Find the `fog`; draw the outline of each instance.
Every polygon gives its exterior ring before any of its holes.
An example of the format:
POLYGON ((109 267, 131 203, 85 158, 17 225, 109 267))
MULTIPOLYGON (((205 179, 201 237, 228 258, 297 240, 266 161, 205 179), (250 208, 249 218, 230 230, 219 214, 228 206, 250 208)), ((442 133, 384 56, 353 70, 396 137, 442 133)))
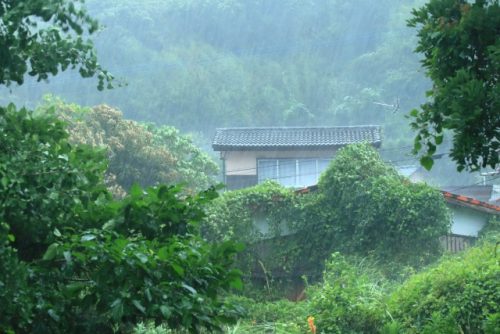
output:
MULTIPOLYGON (((405 117, 411 109, 418 107, 425 99, 425 91, 432 87, 420 65, 418 55, 413 52, 416 44, 415 31, 405 26, 412 9, 423 4, 422 0, 343 1, 331 0, 190 0, 146 0, 142 1, 120 0, 87 0, 89 13, 99 20, 103 27, 93 38, 101 64, 112 73, 123 86, 101 92, 96 90, 96 79, 82 79, 75 72, 64 72, 41 84, 29 78, 21 87, 1 88, 0 102, 36 107, 45 94, 55 94, 67 101, 90 106, 104 103, 121 109, 126 117, 136 120, 172 125, 194 136, 196 143, 209 152, 211 139, 217 127, 244 126, 294 126, 379 124, 383 126, 383 141, 381 152, 385 160, 399 166, 418 166, 418 160, 410 154, 414 136, 405 117)), ((440 152, 445 154, 428 176, 432 183, 457 186, 481 181, 476 175, 454 173, 455 167, 447 158, 447 146, 443 145, 440 152)))

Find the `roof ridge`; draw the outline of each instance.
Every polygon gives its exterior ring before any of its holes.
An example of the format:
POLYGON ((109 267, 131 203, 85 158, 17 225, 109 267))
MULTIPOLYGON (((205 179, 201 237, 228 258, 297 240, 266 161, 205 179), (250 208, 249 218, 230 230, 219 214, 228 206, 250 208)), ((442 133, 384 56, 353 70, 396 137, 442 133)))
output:
POLYGON ((326 129, 349 128, 359 128, 368 127, 381 128, 381 125, 371 124, 364 124, 362 125, 357 125, 335 126, 271 126, 249 127, 228 127, 216 128, 216 130, 246 130, 267 129, 326 129))

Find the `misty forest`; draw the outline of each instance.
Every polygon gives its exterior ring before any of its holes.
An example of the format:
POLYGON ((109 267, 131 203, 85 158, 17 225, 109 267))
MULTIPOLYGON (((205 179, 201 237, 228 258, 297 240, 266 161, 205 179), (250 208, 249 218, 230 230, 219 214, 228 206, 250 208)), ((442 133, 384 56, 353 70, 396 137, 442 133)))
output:
POLYGON ((134 334, 239 333, 385 333, 500 333, 500 4, 498 0, 103 0, 0 0, 0 323, 0 333, 129 333, 134 334))

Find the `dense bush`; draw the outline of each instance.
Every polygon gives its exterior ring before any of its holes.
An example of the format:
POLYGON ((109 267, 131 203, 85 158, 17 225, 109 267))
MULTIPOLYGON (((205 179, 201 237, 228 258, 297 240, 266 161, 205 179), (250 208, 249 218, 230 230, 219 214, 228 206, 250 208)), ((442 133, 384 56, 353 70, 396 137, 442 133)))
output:
POLYGON ((377 333, 382 328, 386 312, 385 299, 385 288, 384 278, 370 265, 362 261, 355 263, 349 262, 345 257, 338 253, 333 253, 328 261, 324 272, 323 283, 309 288, 307 292, 310 296, 309 306, 310 312, 316 319, 319 332, 324 333, 377 333))
POLYGON ((204 217, 205 207, 218 194, 212 189, 189 196, 182 193, 182 187, 160 186, 146 190, 134 185, 125 199, 113 200, 102 182, 106 165, 102 154, 85 147, 73 147, 68 141, 62 122, 48 114, 38 117, 23 109, 18 111, 12 106, 0 109, 0 209, 0 305, 4 305, 0 314, 0 332, 31 333, 96 333, 128 332, 137 322, 149 320, 168 323, 171 328, 181 327, 191 332, 198 332, 203 328, 211 332, 221 330, 223 325, 235 319, 239 314, 239 307, 223 301, 220 294, 232 288, 241 288, 240 272, 232 269, 233 257, 241 247, 229 241, 217 244, 209 244, 200 237, 199 224, 204 217))
POLYGON ((283 299, 274 301, 258 301, 254 299, 238 296, 232 296, 230 300, 244 307, 247 311, 244 317, 242 317, 237 325, 232 327, 229 333, 245 333, 249 334, 254 333, 265 333, 269 332, 274 333, 299 334, 308 332, 307 320, 309 313, 309 304, 306 302, 295 302, 283 299))
POLYGON ((68 136, 61 121, 49 115, 34 117, 27 109, 16 110, 14 104, 0 109, 0 220, 8 224, 11 232, 15 237, 13 245, 19 252, 20 258, 29 260, 40 257, 44 250, 55 238, 53 231, 62 227, 82 228, 87 223, 75 221, 73 212, 76 207, 83 207, 94 201, 100 196, 107 197, 106 189, 102 186, 103 172, 106 167, 106 161, 103 154, 83 146, 73 147, 69 144, 68 136))
POLYGON ((316 234, 314 243, 322 248, 333 243, 336 249, 348 254, 356 254, 362 256, 373 256, 380 262, 395 262, 405 265, 420 266, 436 259, 442 253, 438 238, 448 232, 451 221, 441 193, 423 183, 412 183, 397 174, 396 170, 383 162, 375 149, 367 144, 348 145, 340 150, 328 168, 320 178, 318 202, 312 209, 323 213, 322 217, 313 221, 305 221, 306 230, 316 234))
POLYGON ((324 263, 335 250, 345 254, 367 257, 385 266, 385 272, 399 279, 399 270, 408 267, 420 267, 433 261, 442 253, 439 237, 447 233, 450 225, 450 218, 441 193, 422 183, 414 184, 399 175, 396 170, 383 162, 375 149, 368 145, 360 144, 348 146, 340 150, 328 169, 322 176, 317 190, 298 194, 273 182, 264 183, 250 188, 224 193, 210 208, 204 226, 204 235, 210 240, 235 240, 244 242, 249 245, 237 264, 249 278, 265 283, 268 290, 272 283, 293 283, 300 286, 301 275, 307 275, 313 282, 320 278, 324 263))
POLYGON ((297 203, 293 190, 285 188, 272 180, 249 188, 224 192, 220 197, 214 200, 207 212, 204 227, 204 235, 211 240, 233 240, 250 243, 267 238, 279 236, 290 229, 293 221, 293 216, 297 203), (258 219, 262 224, 261 229, 256 225, 258 219))
POLYGON ((436 266, 413 276, 398 288, 396 292, 390 297, 389 304, 391 314, 404 330, 403 333, 497 333, 500 323, 500 266, 497 245, 492 243, 486 243, 480 246, 472 248, 461 254, 441 260, 436 266))

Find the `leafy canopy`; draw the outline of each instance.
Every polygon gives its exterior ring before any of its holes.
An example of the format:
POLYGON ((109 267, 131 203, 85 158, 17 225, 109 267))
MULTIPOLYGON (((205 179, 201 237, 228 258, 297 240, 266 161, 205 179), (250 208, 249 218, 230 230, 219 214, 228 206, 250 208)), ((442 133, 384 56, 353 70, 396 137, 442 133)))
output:
POLYGON ((105 165, 103 154, 84 146, 75 147, 70 144, 62 122, 53 115, 36 116, 24 109, 18 110, 11 104, 8 108, 0 108, 0 132, 3 145, 0 146, 0 262, 5 267, 0 272, 0 305, 4 305, 0 319, 0 332, 33 333, 97 333, 128 332, 128 328, 143 320, 169 323, 169 327, 182 327, 197 334, 203 328, 215 332, 239 314, 238 308, 225 303, 220 294, 232 288, 241 288, 240 272, 231 268, 234 256, 241 248, 237 243, 225 242, 214 245, 201 239, 198 226, 205 216, 205 205, 218 195, 213 188, 190 196, 182 194, 180 186, 160 186, 144 190, 138 186, 132 187, 125 199, 113 200, 103 184, 105 165))
POLYGON ((433 83, 433 88, 427 93, 430 99, 421 106, 421 110, 412 110, 410 114, 412 118, 411 127, 417 131, 414 146, 414 152, 424 151, 420 163, 429 170, 433 163, 432 155, 443 141, 443 136, 446 130, 451 130, 453 134, 453 145, 450 156, 457 164, 458 170, 474 170, 489 166, 493 168, 499 166, 500 134, 500 30, 500 6, 498 0, 477 0, 473 2, 462 0, 431 0, 423 8, 413 10, 413 16, 408 22, 409 26, 418 28, 419 41, 416 51, 423 54, 422 64, 433 83))
POLYGON ((152 124, 143 124, 135 121, 124 119, 121 110, 105 105, 101 105, 89 108, 67 103, 58 98, 46 96, 43 104, 37 108, 37 113, 41 114, 54 113, 59 118, 66 122, 70 141, 75 144, 86 144, 93 147, 105 149, 109 160, 109 165, 106 175, 106 179, 109 189, 117 196, 123 195, 135 182, 144 187, 160 184, 169 184, 184 183, 189 190, 194 192, 206 189, 215 183, 218 167, 210 156, 194 145, 191 138, 180 133, 176 128, 169 126, 156 126, 152 124))
POLYGON ((338 249, 346 253, 364 256, 371 254, 381 262, 391 261, 403 264, 417 266, 427 263, 440 254, 439 237, 447 233, 450 225, 450 218, 442 194, 424 183, 412 183, 399 175, 393 167, 385 165, 377 151, 368 144, 355 144, 341 149, 321 178, 319 184, 320 197, 318 207, 322 209, 324 230, 323 234, 325 241, 317 240, 324 243, 328 240, 336 240, 338 249))
POLYGON ((367 144, 349 145, 340 150, 320 179, 318 190, 303 194, 297 194, 272 182, 260 184, 254 187, 227 192, 217 199, 209 210, 204 225, 204 236, 211 240, 234 240, 250 244, 238 259, 237 266, 253 278, 262 277, 264 271, 275 279, 299 277, 304 274, 314 277, 320 276, 324 261, 336 250, 345 254, 371 258, 388 267, 407 266, 420 267, 431 262, 441 254, 439 238, 449 232, 450 218, 441 193, 425 184, 414 184, 399 175, 395 169, 385 164, 375 149, 367 144))
POLYGON ((92 42, 84 36, 94 34, 98 30, 99 24, 89 16, 83 5, 85 0, 72 1, 68 0, 0 0, 0 71, 0 85, 22 84, 26 74, 36 77, 38 81, 45 80, 61 71, 78 68, 79 73, 83 78, 98 76, 98 89, 103 90, 106 83, 108 88, 112 87, 112 76, 99 65, 92 42))

